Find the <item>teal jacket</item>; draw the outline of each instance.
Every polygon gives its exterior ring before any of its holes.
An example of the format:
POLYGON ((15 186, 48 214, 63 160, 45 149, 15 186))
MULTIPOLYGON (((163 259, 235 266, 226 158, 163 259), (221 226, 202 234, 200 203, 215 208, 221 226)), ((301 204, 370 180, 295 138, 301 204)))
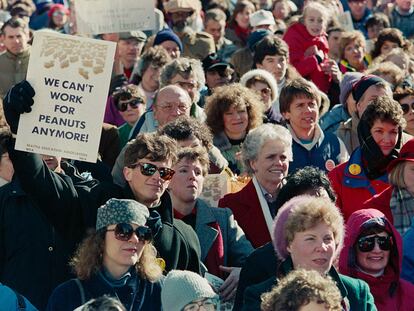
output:
MULTIPOLYGON (((364 311, 376 311, 377 309, 375 306, 373 297, 366 282, 339 274, 333 266, 328 273, 335 282, 336 282, 337 286, 340 291, 343 298, 343 303, 344 310, 353 311, 353 310, 364 311)), ((261 301, 260 296, 264 293, 269 292, 277 283, 276 276, 266 280, 266 281, 247 287, 244 294, 243 311, 261 311, 260 307, 261 301)), ((293 270, 293 264, 290 257, 280 264, 279 271, 281 276, 286 275, 293 270)))

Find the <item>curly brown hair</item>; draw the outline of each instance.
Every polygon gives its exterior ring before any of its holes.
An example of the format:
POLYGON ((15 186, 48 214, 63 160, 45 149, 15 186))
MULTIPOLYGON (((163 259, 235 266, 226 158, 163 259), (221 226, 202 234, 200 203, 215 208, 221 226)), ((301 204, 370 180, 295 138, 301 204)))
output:
MULTIPOLYGON (((70 261, 70 265, 73 269, 77 277, 81 280, 86 280, 99 271, 103 264, 103 255, 105 244, 105 237, 106 233, 105 229, 96 231, 92 230, 78 248, 74 256, 70 261)), ((156 281, 162 276, 162 269, 156 262, 156 251, 152 243, 149 243, 144 246, 143 252, 135 266, 137 271, 141 277, 149 280, 150 281, 156 281)))
POLYGON ((173 165, 176 161, 177 157, 177 146, 175 141, 171 138, 165 135, 160 135, 156 133, 146 133, 142 134, 139 134, 136 139, 128 143, 125 151, 124 166, 128 167, 133 164, 139 159, 147 158, 152 161, 160 161, 171 160, 173 165))
POLYGON ((246 108, 247 110, 249 122, 247 132, 252 129, 262 124, 263 120, 263 105, 258 96, 251 90, 238 83, 219 87, 215 89, 213 94, 207 99, 207 103, 205 108, 205 112, 207 116, 206 121, 207 124, 211 129, 214 135, 221 133, 224 129, 224 123, 223 116, 231 107, 240 108, 246 108))
POLYGON ((334 281, 329 277, 324 277, 314 270, 308 270, 298 269, 291 272, 285 277, 279 281, 277 285, 269 292, 262 295, 262 299, 261 310, 266 311, 272 311, 276 310, 281 311, 297 311, 302 307, 313 301, 319 304, 323 304, 331 311, 338 311, 342 310, 341 302, 342 298, 340 291, 334 281))
POLYGON ((403 116, 403 112, 400 104, 396 101, 388 96, 380 96, 373 100, 371 104, 369 104, 361 117, 361 122, 365 122, 371 130, 376 120, 379 120, 383 122, 389 122, 397 125, 401 128, 404 129, 406 122, 403 116))
POLYGON ((386 41, 392 42, 393 43, 397 43, 400 48, 404 49, 408 48, 408 43, 405 39, 403 34, 399 29, 393 28, 385 28, 380 32, 376 41, 374 45, 374 49, 371 55, 373 59, 377 57, 381 54, 381 49, 385 42, 386 41))

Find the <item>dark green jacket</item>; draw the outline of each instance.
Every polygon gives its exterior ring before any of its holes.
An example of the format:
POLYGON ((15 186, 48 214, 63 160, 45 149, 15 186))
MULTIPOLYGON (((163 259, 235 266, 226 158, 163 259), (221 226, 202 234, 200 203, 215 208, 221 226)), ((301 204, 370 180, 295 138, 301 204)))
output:
MULTIPOLYGON (((329 272, 329 274, 336 283, 338 288, 340 291, 343 298, 343 307, 347 306, 345 310, 372 311, 376 311, 377 310, 375 306, 373 297, 370 292, 368 284, 361 280, 345 276, 340 274, 332 267, 329 272)), ((264 293, 269 292, 277 283, 276 276, 266 280, 266 281, 247 287, 244 296, 243 310, 248 311, 260 311, 260 307, 261 301, 260 296, 264 293)), ((279 272, 281 276, 286 275, 293 270, 293 264, 290 257, 280 265, 279 272)))

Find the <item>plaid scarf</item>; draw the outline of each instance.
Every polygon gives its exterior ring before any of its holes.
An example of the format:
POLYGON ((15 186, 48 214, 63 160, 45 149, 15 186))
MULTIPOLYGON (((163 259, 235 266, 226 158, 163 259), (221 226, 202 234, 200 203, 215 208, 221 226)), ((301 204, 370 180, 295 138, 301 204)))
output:
POLYGON ((406 189, 402 188, 395 187, 392 193, 390 204, 390 208, 393 215, 394 221, 394 225, 398 232, 403 236, 406 231, 411 227, 412 218, 414 217, 414 197, 406 189))

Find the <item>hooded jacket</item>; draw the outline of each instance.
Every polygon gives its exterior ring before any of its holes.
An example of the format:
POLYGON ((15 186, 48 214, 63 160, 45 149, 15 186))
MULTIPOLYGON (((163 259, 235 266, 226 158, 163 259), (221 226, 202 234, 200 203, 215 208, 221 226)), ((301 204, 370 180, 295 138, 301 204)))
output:
POLYGON ((365 209, 354 212, 346 223, 347 234, 344 241, 344 246, 341 252, 339 260, 339 268, 340 272, 346 275, 364 280, 369 284, 372 295, 373 294, 376 306, 379 311, 396 311, 394 310, 405 311, 414 310, 414 285, 400 279, 400 275, 402 263, 402 240, 400 235, 388 220, 383 213, 375 209, 365 209), (390 252, 389 262, 382 276, 376 277, 367 274, 357 269, 355 261, 355 251, 353 247, 362 231, 365 223, 374 218, 382 218, 385 223, 385 230, 392 234, 394 247, 390 252))
POLYGON ((283 40, 289 45, 289 56, 290 62, 304 78, 312 80, 322 92, 327 93, 331 87, 332 77, 324 73, 320 65, 327 56, 329 49, 328 40, 327 42, 326 33, 318 36, 313 36, 308 32, 306 28, 302 23, 298 22, 291 25, 287 30, 283 38, 283 40), (305 57, 304 53, 310 46, 315 46, 324 53, 324 59, 320 60, 314 55, 305 57))

